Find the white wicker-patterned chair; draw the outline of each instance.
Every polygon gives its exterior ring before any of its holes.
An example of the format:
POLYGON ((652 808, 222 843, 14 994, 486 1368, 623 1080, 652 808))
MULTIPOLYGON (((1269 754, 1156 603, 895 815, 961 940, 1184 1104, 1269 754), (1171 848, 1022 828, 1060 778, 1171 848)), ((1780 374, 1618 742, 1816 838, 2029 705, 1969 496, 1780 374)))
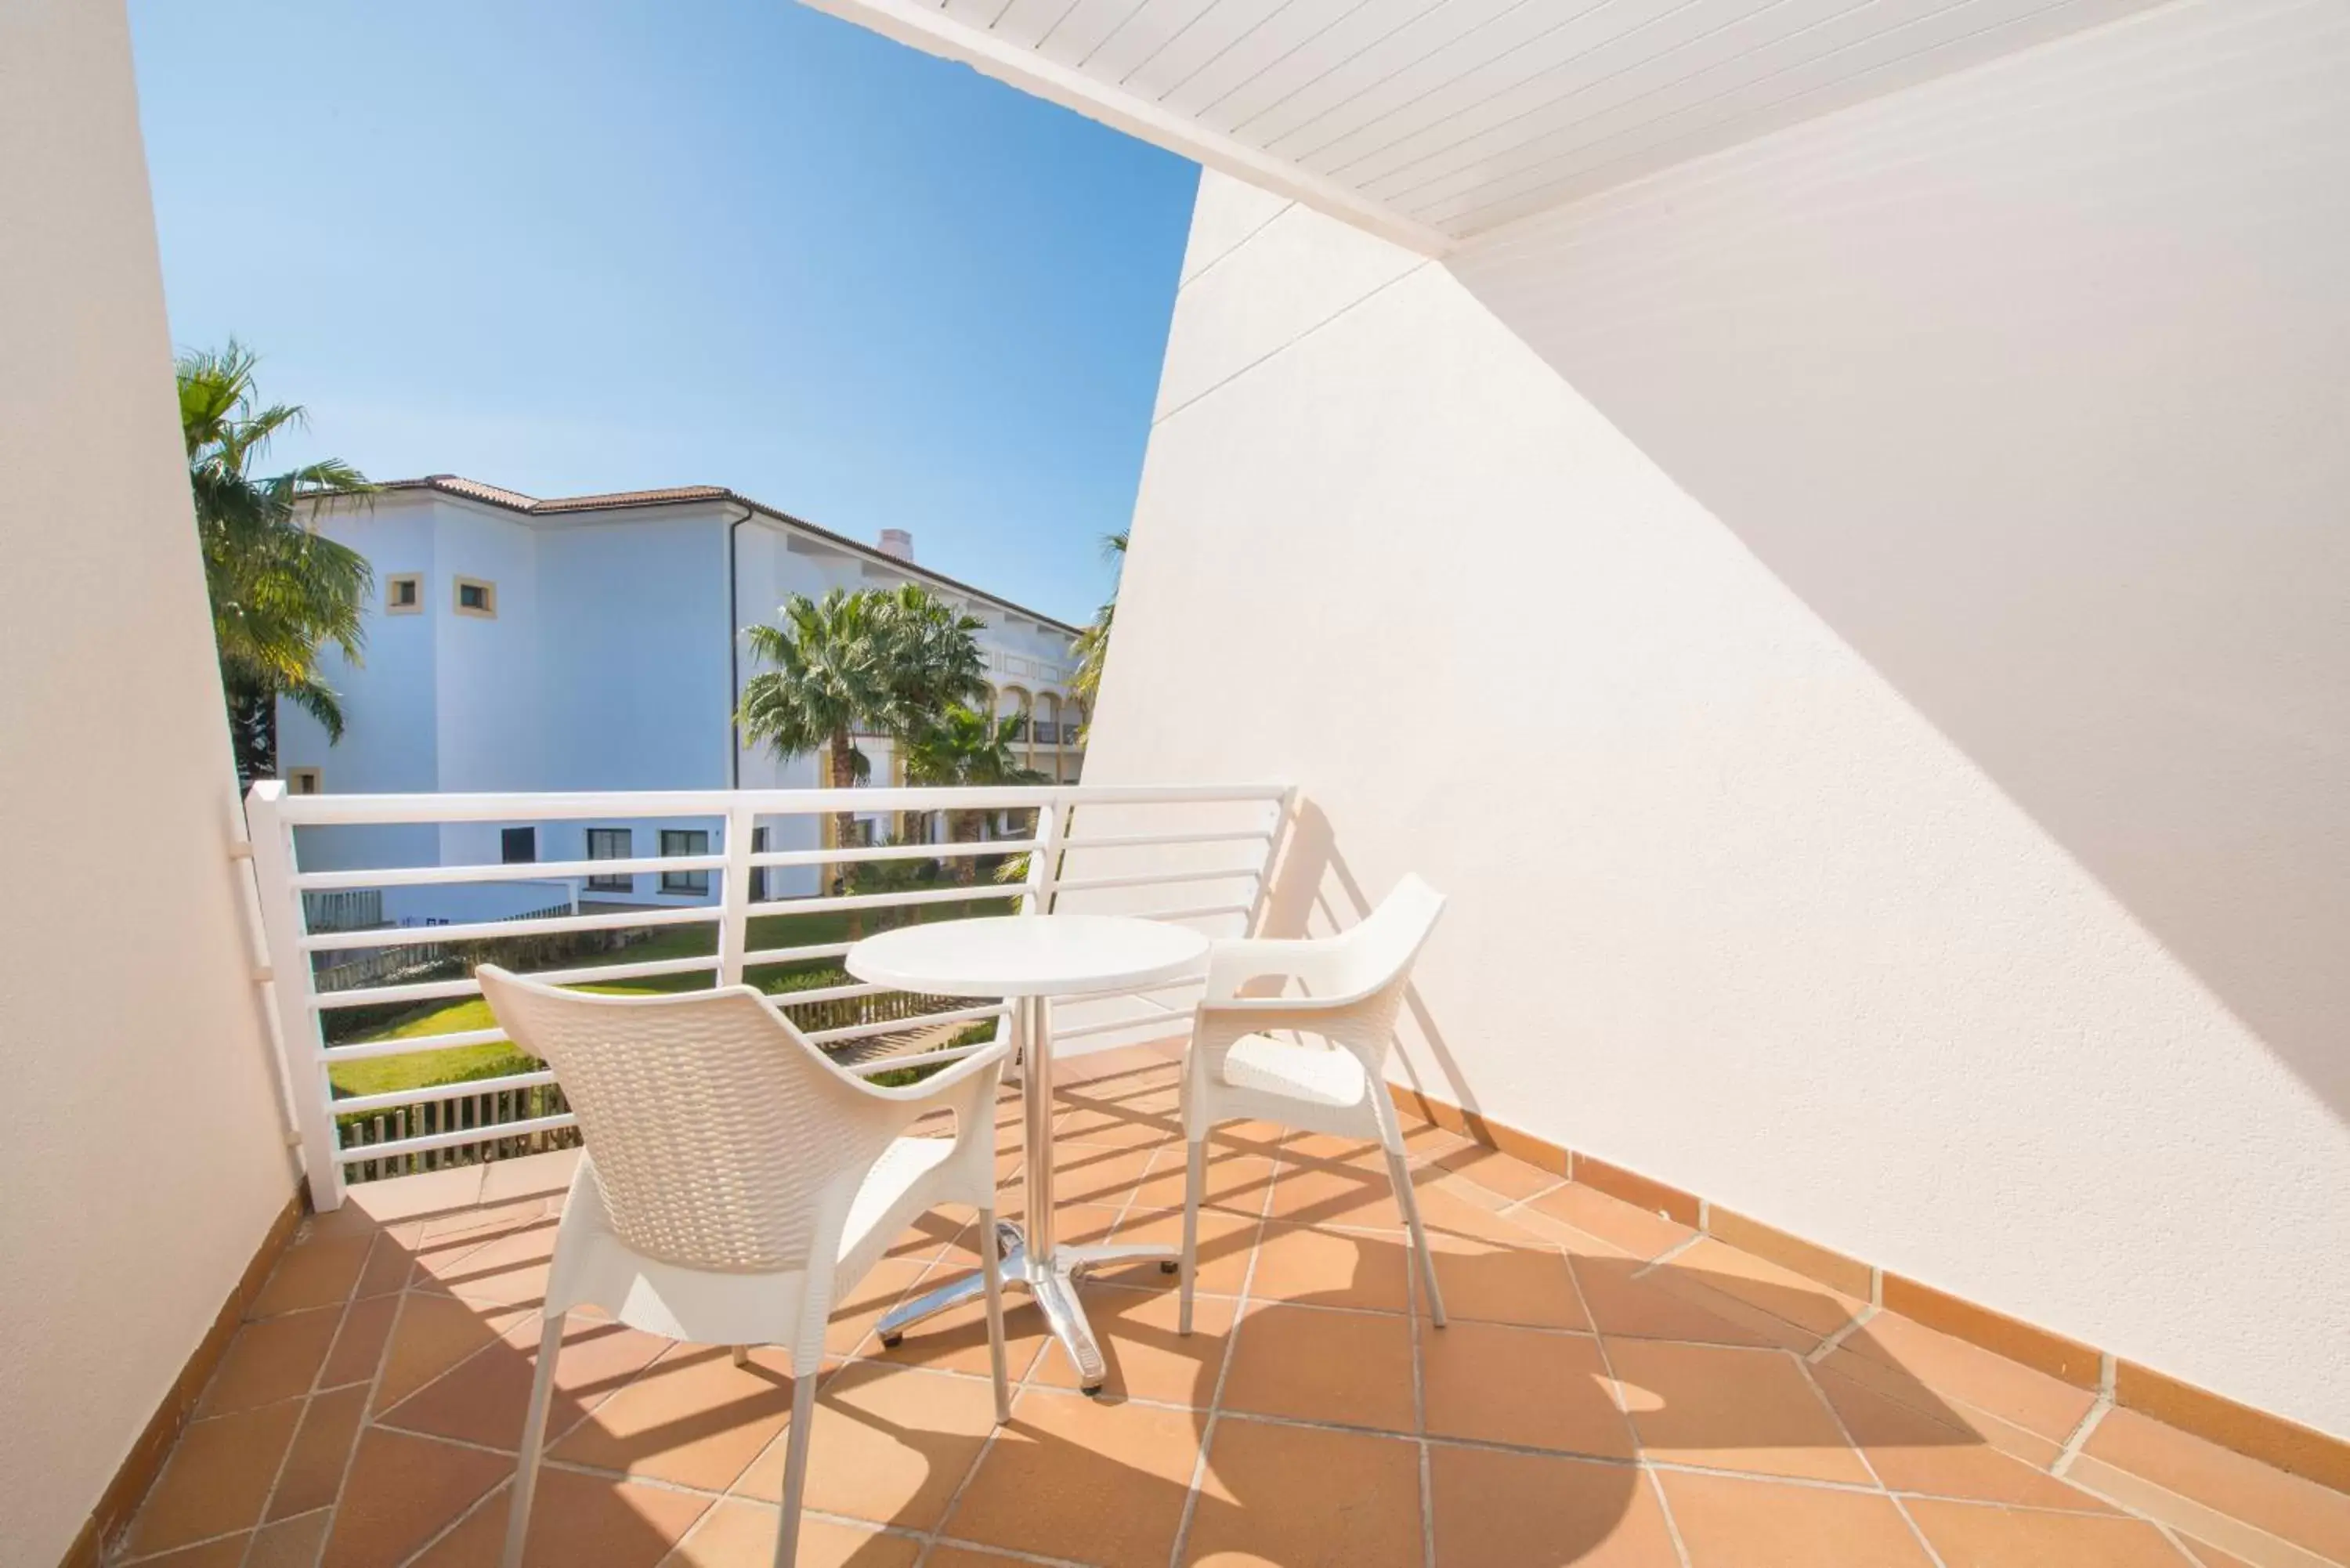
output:
MULTIPOLYGON (((509 1515, 504 1568, 520 1563, 566 1313, 589 1303, 643 1331, 704 1345, 781 1345, 790 1351, 794 1394, 775 1564, 795 1563, 815 1393, 832 1308, 920 1213, 945 1202, 977 1208, 982 1238, 994 1235, 993 1102, 1006 1046, 989 1046, 914 1087, 882 1090, 835 1066, 756 992, 744 986, 671 996, 615 998, 555 989, 485 964, 476 971, 491 1009, 514 1044, 551 1064, 578 1120, 585 1147, 558 1227, 545 1305, 545 1324, 509 1515), (956 1116, 954 1138, 902 1137, 917 1117, 944 1106, 956 1116)), ((998 1422, 1010 1418, 996 1247, 981 1244, 998 1422)))
POLYGON ((1248 1119, 1380 1143, 1423 1275, 1432 1322, 1443 1327, 1446 1316, 1383 1073, 1413 962, 1442 910, 1445 898, 1416 876, 1407 876, 1369 917, 1338 937, 1315 940, 1226 940, 1211 949, 1205 992, 1196 1008, 1181 1090, 1188 1163, 1180 1260, 1180 1334, 1191 1334, 1197 1262, 1197 1222, 1204 1176, 1204 1139, 1222 1122, 1248 1119), (1307 995, 1243 996, 1241 992, 1252 981, 1276 977, 1303 982, 1307 995), (1295 1032, 1327 1042, 1327 1049, 1275 1041, 1270 1031, 1295 1032))

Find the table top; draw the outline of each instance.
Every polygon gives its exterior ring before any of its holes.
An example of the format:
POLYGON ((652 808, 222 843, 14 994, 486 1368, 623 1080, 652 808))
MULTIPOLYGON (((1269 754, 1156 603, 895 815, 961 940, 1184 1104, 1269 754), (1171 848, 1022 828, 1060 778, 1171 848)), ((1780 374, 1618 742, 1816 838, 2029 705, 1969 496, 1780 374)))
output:
POLYGON ((901 928, 858 941, 844 958, 845 968, 860 981, 931 995, 982 997, 1084 994, 1135 990, 1192 977, 1203 971, 1209 942, 1204 935, 1186 928, 1133 917, 1087 915, 1040 915, 956 919, 901 928))

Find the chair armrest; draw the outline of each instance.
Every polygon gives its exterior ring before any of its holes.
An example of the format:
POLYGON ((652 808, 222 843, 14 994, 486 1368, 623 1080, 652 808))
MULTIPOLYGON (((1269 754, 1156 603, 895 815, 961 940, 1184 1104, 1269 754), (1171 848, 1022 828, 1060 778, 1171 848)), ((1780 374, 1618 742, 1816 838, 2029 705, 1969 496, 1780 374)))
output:
POLYGON ((1310 986, 1328 986, 1336 980, 1337 954, 1328 942, 1306 940, 1237 939, 1216 941, 1211 948, 1205 981, 1204 1002, 1220 1006, 1237 1000, 1272 1000, 1238 998, 1240 988, 1251 980, 1269 976, 1300 979, 1310 986))

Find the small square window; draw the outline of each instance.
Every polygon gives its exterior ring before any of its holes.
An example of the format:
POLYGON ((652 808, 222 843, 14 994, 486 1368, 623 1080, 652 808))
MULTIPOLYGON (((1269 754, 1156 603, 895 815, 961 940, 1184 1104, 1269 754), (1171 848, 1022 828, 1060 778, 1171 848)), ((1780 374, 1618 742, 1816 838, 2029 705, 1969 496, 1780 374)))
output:
POLYGON ((456 614, 493 619, 496 614, 496 589, 494 584, 481 580, 459 577, 454 579, 453 606, 456 614))
POLYGON ((536 828, 531 826, 503 828, 501 835, 502 861, 506 864, 529 864, 537 861, 536 828))
POLYGON ((385 610, 387 614, 421 614, 422 610, 421 576, 411 574, 391 576, 385 580, 385 610))
POLYGON ((322 774, 318 768, 295 768, 287 771, 286 777, 287 792, 292 794, 317 794, 322 793, 322 774))
MULTIPOLYGON (((710 852, 710 834, 703 830, 661 830, 660 846, 662 857, 707 856, 710 852)), ((660 889, 664 893, 706 895, 710 889, 709 873, 705 870, 662 872, 660 889)))
MULTIPOLYGON (((588 857, 590 860, 619 860, 630 857, 631 830, 589 828, 587 833, 588 857)), ((634 877, 628 874, 591 875, 586 884, 588 890, 628 893, 634 890, 634 877)))

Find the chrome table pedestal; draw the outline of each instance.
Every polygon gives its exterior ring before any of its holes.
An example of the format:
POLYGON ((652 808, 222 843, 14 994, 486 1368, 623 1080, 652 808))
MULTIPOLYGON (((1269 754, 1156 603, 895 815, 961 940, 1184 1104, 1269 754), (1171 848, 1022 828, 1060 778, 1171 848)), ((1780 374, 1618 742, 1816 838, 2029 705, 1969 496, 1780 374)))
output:
MULTIPOLYGON (((993 1243, 999 1248, 1003 1284, 1032 1293, 1051 1333, 1067 1350, 1084 1393, 1098 1395, 1105 1380, 1106 1365, 1075 1286, 1087 1272, 1101 1267, 1155 1258, 1170 1272, 1176 1266, 1177 1249, 1163 1246, 1057 1245, 1055 1234, 1055 1193, 1052 1126, 1055 1108, 1048 1001, 1040 995, 1016 999, 1015 1034, 1023 1076, 1024 1226, 999 1220, 993 1243)), ((983 1295, 983 1281, 977 1272, 896 1306, 879 1320, 876 1329, 885 1345, 897 1345, 908 1326, 983 1295)))

